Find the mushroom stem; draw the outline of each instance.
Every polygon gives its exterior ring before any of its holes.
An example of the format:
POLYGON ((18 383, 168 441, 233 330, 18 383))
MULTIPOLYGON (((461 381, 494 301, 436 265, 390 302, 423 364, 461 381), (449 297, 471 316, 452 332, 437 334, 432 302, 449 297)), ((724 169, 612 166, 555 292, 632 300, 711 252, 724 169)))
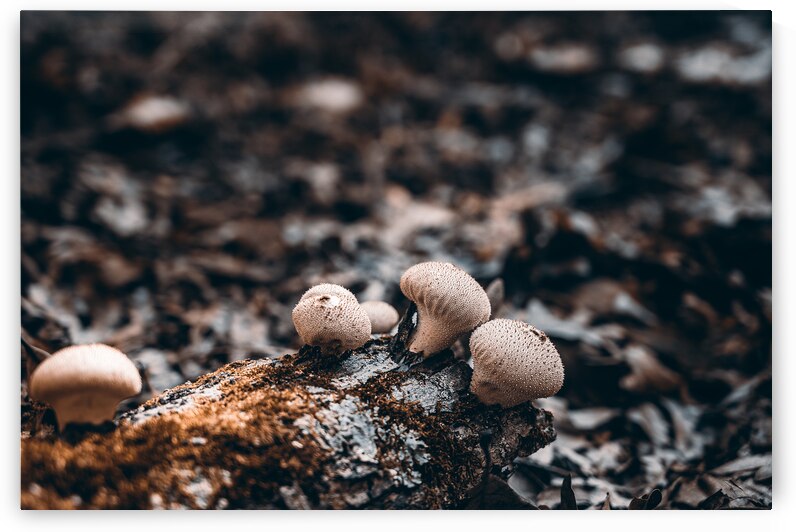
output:
POLYGON ((424 353, 427 357, 448 348, 460 337, 460 333, 456 331, 446 334, 446 331, 450 330, 445 321, 434 319, 434 317, 426 314, 419 310, 418 313, 418 322, 409 343, 409 350, 414 353, 424 353), (420 334, 416 334, 422 328, 423 331, 431 330, 436 331, 436 335, 420 334))
POLYGON ((87 391, 70 394, 50 400, 51 405, 55 411, 60 431, 63 431, 68 423, 77 423, 99 425, 114 417, 118 401, 118 396, 113 394, 99 394, 94 390, 87 391))

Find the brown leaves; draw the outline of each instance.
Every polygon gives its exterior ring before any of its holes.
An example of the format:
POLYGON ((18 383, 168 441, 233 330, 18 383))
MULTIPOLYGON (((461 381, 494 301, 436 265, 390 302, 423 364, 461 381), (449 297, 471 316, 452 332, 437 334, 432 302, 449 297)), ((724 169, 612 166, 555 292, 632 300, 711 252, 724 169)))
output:
POLYGON ((649 493, 641 496, 642 497, 635 498, 629 503, 628 509, 633 510, 653 510, 660 504, 662 497, 660 490, 656 489, 649 493))
POLYGON ((630 391, 650 393, 671 391, 680 387, 683 382, 679 375, 661 364, 649 349, 639 345, 631 345, 623 350, 623 357, 630 367, 632 373, 620 380, 620 386, 630 391))
POLYGON ((566 510, 577 510, 578 508, 574 492, 571 485, 571 474, 565 477, 561 487, 561 503, 559 509, 566 510))

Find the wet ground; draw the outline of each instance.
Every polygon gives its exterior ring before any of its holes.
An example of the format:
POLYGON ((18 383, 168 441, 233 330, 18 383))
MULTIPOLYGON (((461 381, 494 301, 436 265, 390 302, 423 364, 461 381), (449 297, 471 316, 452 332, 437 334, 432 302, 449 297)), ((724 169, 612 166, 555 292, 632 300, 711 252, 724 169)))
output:
MULTIPOLYGON (((404 269, 423 260, 455 261, 485 285, 500 276, 506 283, 506 302, 500 316, 526 320, 547 332, 562 353, 567 375, 562 392, 538 404, 554 413, 559 437, 553 445, 519 462, 509 485, 536 506, 567 507, 561 486, 570 475, 577 507, 626 507, 646 493, 662 508, 765 508, 771 505, 771 29, 770 13, 321 14, 27 13, 22 14, 22 334, 48 351, 71 343, 99 341, 118 346, 143 367, 149 382, 144 395, 124 405, 131 408, 153 394, 241 358, 272 358, 300 347, 289 313, 303 290, 320 280, 344 284, 362 300, 382 299, 406 308, 397 283, 404 269)), ((22 422, 30 418, 22 364, 22 422)))

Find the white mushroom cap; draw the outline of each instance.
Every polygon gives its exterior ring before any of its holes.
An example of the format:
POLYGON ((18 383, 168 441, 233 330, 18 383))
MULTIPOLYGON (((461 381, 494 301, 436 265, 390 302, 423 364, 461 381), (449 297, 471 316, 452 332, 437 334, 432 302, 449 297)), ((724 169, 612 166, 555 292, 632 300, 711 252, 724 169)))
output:
POLYGON ((31 375, 29 391, 31 398, 48 403, 54 408, 61 430, 69 423, 81 423, 100 424, 105 421, 113 419, 118 404, 121 400, 139 394, 142 384, 138 370, 132 361, 118 349, 102 344, 73 345, 58 351, 41 363, 31 375))
POLYGON ((375 334, 389 333, 398 322, 400 318, 398 311, 391 304, 381 301, 366 301, 360 304, 367 314, 371 322, 372 333, 375 334))
POLYGON ((338 296, 356 300, 356 296, 354 294, 344 287, 336 284, 328 283, 322 283, 314 286, 307 290, 302 296, 299 301, 303 301, 308 298, 314 296, 328 294, 333 294, 338 296))
POLYGON ((470 389, 484 404, 499 404, 504 407, 511 407, 533 399, 552 396, 561 389, 564 379, 564 369, 560 356, 552 342, 545 333, 526 323, 517 320, 497 319, 488 322, 474 330, 470 340, 470 347, 473 358, 473 373, 470 389))
POLYGON ((295 328, 305 344, 321 347, 324 352, 336 353, 360 347, 370 340, 371 323, 367 314, 350 291, 338 285, 325 284, 316 286, 307 291, 293 310, 292 315, 295 328))
POLYGON ((450 263, 434 262, 424 262, 410 268, 401 276, 400 287, 403 294, 417 305, 418 317, 418 324, 410 341, 409 350, 429 356, 450 347, 460 337, 489 319, 491 312, 490 302, 483 288, 465 271, 450 263))

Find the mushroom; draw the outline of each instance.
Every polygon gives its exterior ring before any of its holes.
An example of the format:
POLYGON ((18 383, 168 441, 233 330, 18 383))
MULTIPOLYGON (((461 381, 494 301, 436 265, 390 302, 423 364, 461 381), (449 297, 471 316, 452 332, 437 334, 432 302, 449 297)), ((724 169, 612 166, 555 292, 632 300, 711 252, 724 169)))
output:
POLYGON ((381 301, 364 301, 361 305, 369 317, 371 324, 372 334, 378 334, 389 333, 398 322, 400 318, 399 314, 395 308, 388 303, 381 301))
POLYGON ((404 295, 417 305, 418 323, 409 343, 409 350, 416 353, 422 353, 427 357, 452 346, 457 339, 488 320, 491 312, 490 302, 483 288, 465 271, 450 263, 434 262, 424 262, 410 268, 401 276, 400 287, 404 295))
POLYGON ((304 344, 321 347, 322 351, 328 353, 337 353, 363 346, 371 337, 371 323, 368 315, 351 292, 341 286, 332 284, 322 284, 310 288, 302 297, 293 310, 292 317, 296 329, 304 344))
POLYGON ((533 399, 548 397, 559 391, 563 384, 564 376, 564 368, 558 352, 552 342, 545 333, 524 322, 507 319, 497 319, 480 326, 473 333, 470 340, 470 347, 473 358, 473 372, 470 389, 484 404, 499 404, 504 407, 511 407, 533 399))
POLYGON ((102 344, 88 344, 71 346, 57 351, 39 365, 31 375, 29 391, 31 398, 48 403, 54 408, 61 431, 69 423, 85 423, 98 425, 108 420, 112 420, 119 402, 123 399, 136 395, 140 392, 142 384, 138 370, 132 361, 118 349, 102 344))

